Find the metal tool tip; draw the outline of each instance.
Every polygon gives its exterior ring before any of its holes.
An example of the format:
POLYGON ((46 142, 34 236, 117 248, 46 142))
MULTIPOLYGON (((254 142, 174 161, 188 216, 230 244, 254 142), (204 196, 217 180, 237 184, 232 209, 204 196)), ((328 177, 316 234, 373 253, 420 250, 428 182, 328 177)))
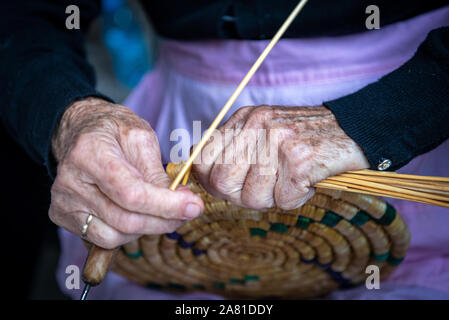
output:
POLYGON ((80 299, 81 300, 86 300, 88 293, 91 287, 92 286, 88 283, 86 283, 80 299))

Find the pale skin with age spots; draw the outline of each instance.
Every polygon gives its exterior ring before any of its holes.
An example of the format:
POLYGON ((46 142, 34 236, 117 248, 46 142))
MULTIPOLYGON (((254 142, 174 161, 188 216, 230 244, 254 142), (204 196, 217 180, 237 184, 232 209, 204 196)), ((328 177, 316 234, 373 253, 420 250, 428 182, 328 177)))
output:
POLYGON ((242 206, 260 209, 278 206, 285 210, 294 209, 305 203, 314 193, 313 185, 326 178, 348 170, 356 170, 368 168, 369 164, 362 150, 341 128, 332 112, 323 106, 313 107, 294 107, 260 106, 258 107, 245 107, 238 110, 220 129, 223 138, 209 141, 203 150, 201 163, 194 164, 194 171, 203 186, 212 194, 242 206), (223 162, 222 159, 241 159, 242 154, 251 156, 261 153, 258 147, 277 151, 277 160, 270 163, 272 174, 263 174, 267 163, 245 161, 223 162), (244 130, 265 129, 269 132, 276 129, 277 137, 273 142, 267 138, 266 143, 255 143, 249 140, 244 130), (235 128, 235 135, 230 138, 225 138, 224 131, 235 128))
POLYGON ((160 234, 173 232, 184 223, 198 216, 204 208, 203 201, 184 186, 175 191, 168 190, 171 181, 163 169, 157 136, 148 123, 125 107, 92 97, 73 103, 64 113, 54 134, 52 144, 53 153, 58 163, 57 175, 51 190, 52 199, 49 214, 51 220, 60 226, 76 234, 81 236, 81 228, 91 213, 94 217, 89 226, 86 237, 90 242, 107 249, 111 249, 136 239, 144 234, 160 234))
MULTIPOLYGON (((90 213, 95 217, 89 225, 86 237, 90 242, 107 249, 115 248, 146 234, 159 234, 173 232, 184 223, 198 216, 204 208, 202 200, 185 187, 180 187, 175 192, 168 189, 171 182, 163 169, 157 137, 150 125, 127 108, 96 98, 88 98, 74 103, 67 108, 53 137, 52 150, 58 164, 58 172, 52 188, 52 199, 49 214, 51 220, 60 226, 80 236, 82 227, 90 213)), ((345 134, 330 111, 324 107, 309 108, 301 107, 274 107, 262 106, 240 108, 219 130, 223 132, 227 129, 236 129, 234 135, 222 135, 226 141, 210 141, 204 148, 204 158, 209 157, 209 161, 194 165, 194 172, 209 192, 239 205, 260 209, 276 205, 286 209, 297 208, 313 195, 313 184, 329 176, 345 171, 367 168, 368 163, 362 151, 355 142, 345 134), (255 154, 261 144, 250 143, 244 133, 246 129, 265 129, 279 132, 277 144, 264 146, 272 150, 276 149, 278 156, 275 163, 263 163, 264 167, 272 165, 273 174, 261 174, 262 165, 242 162, 237 164, 213 163, 220 156, 231 160, 241 154, 255 154)))

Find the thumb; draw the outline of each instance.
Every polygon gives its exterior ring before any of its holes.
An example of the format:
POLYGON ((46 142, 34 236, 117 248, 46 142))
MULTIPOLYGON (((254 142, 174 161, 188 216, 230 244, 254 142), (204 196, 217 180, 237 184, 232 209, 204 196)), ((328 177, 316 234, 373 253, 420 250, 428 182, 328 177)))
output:
POLYGON ((169 203, 163 204, 161 202, 159 206, 162 211, 167 211, 174 210, 179 211, 179 215, 173 212, 169 214, 169 218, 177 219, 176 215, 180 219, 193 218, 199 215, 204 209, 204 204, 200 197, 193 193, 186 187, 181 186, 174 192, 166 189, 171 185, 172 181, 165 171, 161 159, 161 155, 158 140, 154 131, 142 132, 138 131, 128 135, 128 141, 126 150, 123 150, 127 159, 137 170, 145 182, 160 188, 160 194, 155 198, 166 199, 169 203))

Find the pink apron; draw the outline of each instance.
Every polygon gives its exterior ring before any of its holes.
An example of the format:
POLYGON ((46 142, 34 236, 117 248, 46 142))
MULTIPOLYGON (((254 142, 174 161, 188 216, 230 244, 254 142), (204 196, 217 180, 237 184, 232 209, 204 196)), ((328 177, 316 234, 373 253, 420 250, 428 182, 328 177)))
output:
MULTIPOLYGON (((449 24, 449 6, 417 17, 372 31, 342 37, 305 39, 283 39, 278 43, 232 108, 230 115, 242 106, 253 105, 314 106, 353 93, 397 68, 412 57, 417 48, 430 30, 449 24)), ((124 104, 149 121, 158 134, 164 163, 170 162, 170 150, 181 138, 187 149, 200 138, 192 135, 194 121, 201 121, 201 132, 206 129, 265 46, 268 41, 215 41, 183 42, 164 40, 161 44, 156 68, 146 75, 124 104)), ((411 247, 405 259, 389 279, 381 283, 381 290, 367 290, 364 286, 354 289, 334 292, 329 298, 338 299, 409 299, 449 299, 449 209, 389 199, 390 203, 402 214, 412 233, 411 247)), ((92 288, 90 299, 212 299, 221 297, 205 293, 196 293, 176 295, 143 288, 111 272, 99 287, 92 288)), ((62 249, 57 276, 60 285, 64 292, 75 298, 79 298, 80 290, 68 290, 65 286, 67 265, 74 264, 82 267, 87 252, 79 238, 61 229, 60 234, 62 249)), ((436 149, 415 159, 399 171, 404 173, 443 176, 449 177, 449 140, 436 149)))

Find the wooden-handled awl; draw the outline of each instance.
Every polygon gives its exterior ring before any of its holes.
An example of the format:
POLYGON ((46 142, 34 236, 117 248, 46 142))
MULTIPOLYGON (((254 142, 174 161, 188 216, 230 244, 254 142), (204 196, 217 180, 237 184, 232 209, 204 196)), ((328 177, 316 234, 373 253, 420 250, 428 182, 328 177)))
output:
POLYGON ((118 250, 119 249, 114 249, 110 250, 106 249, 93 245, 92 245, 89 251, 83 270, 82 279, 85 284, 80 300, 85 300, 89 291, 91 287, 100 284, 104 278, 108 270, 112 260, 118 250))
MULTIPOLYGON (((248 72, 211 125, 199 143, 194 149, 190 157, 171 185, 170 190, 174 191, 177 187, 183 178, 190 169, 191 165, 213 132, 218 126, 240 94, 267 56, 274 46, 282 36, 304 6, 308 0, 301 0, 284 22, 272 39, 248 72)), ((83 271, 82 278, 85 283, 85 287, 81 296, 81 300, 85 300, 91 287, 98 285, 102 281, 117 250, 117 249, 112 250, 102 249, 92 244, 83 271)), ((184 185, 187 178, 183 182, 184 185)))

